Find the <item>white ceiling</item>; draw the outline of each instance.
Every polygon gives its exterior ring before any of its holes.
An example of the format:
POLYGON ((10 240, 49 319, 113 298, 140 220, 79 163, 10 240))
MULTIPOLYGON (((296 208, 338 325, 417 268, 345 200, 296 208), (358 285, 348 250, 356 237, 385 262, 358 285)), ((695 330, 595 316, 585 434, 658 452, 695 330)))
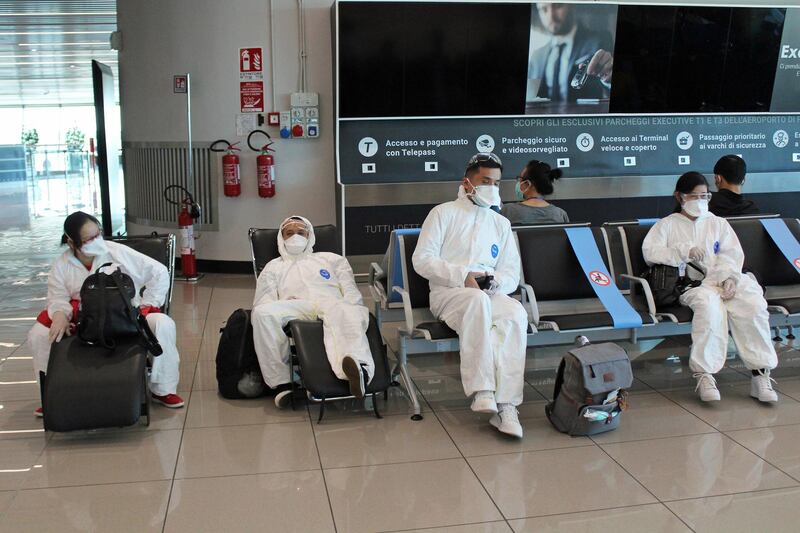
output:
POLYGON ((93 103, 91 61, 95 59, 110 66, 117 77, 117 51, 111 50, 109 42, 111 32, 116 31, 116 0, 0 0, 0 107, 89 104, 93 103))

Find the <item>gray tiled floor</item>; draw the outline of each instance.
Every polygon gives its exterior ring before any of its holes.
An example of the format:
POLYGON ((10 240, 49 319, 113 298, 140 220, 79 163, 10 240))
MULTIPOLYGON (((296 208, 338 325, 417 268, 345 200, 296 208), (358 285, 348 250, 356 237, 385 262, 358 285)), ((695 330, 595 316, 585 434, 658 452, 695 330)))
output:
POLYGON ((31 413, 38 403, 29 350, 22 342, 42 304, 46 278, 39 275, 58 250, 50 236, 27 244, 37 268, 25 268, 25 254, 0 246, 0 504, 0 531, 292 531, 307 532, 412 531, 479 533, 538 531, 795 531, 800 514, 800 354, 788 340, 778 346, 785 365, 777 375, 782 402, 776 406, 762 406, 747 396, 748 375, 734 359, 719 380, 723 398, 716 406, 701 405, 694 396, 686 338, 624 345, 634 358, 635 385, 620 430, 593 438, 571 438, 554 431, 544 416, 543 407, 552 390, 553 367, 562 349, 529 350, 525 402, 520 410, 526 438, 508 440, 489 427, 486 416, 472 414, 460 388, 457 354, 433 354, 412 358, 411 373, 422 396, 424 421, 411 422, 407 403, 399 389, 391 389, 388 402, 379 400, 384 420, 375 419, 368 405, 343 402, 331 405, 322 425, 315 424, 318 406, 303 406, 296 411, 278 411, 269 400, 225 400, 215 392, 214 360, 219 326, 234 308, 247 305, 254 286, 252 276, 208 276, 198 285, 177 284, 173 304, 182 359, 181 389, 188 406, 179 412, 156 407, 152 426, 50 436, 31 413))

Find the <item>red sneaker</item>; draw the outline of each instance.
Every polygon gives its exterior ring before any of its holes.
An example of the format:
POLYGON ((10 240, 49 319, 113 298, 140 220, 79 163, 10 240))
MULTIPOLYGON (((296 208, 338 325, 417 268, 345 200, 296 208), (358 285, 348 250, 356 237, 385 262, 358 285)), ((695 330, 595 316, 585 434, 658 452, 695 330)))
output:
POLYGON ((152 394, 152 400, 157 403, 159 403, 169 408, 180 408, 184 406, 184 402, 182 398, 176 394, 169 394, 162 396, 152 394))
POLYGON ((41 418, 43 418, 43 409, 41 406, 34 411, 35 416, 41 418))

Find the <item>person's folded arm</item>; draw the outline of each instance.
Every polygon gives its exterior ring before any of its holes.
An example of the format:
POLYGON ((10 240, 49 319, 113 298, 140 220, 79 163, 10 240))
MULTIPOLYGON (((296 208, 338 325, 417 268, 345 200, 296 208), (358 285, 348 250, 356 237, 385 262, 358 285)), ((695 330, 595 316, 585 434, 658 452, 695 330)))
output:
POLYGON ((689 251, 693 247, 693 243, 689 242, 680 243, 673 246, 668 246, 668 224, 664 221, 658 221, 650 230, 644 240, 642 246, 642 252, 645 260, 648 265, 660 264, 677 267, 684 263, 689 262, 689 251))
POLYGON ((513 233, 509 228, 506 232, 504 240, 500 247, 498 261, 495 267, 494 278, 499 285, 498 292, 505 294, 513 293, 519 287, 520 275, 521 261, 515 238, 513 233))
POLYGON ((441 251, 447 228, 440 211, 434 208, 425 220, 422 226, 417 245, 412 258, 413 266, 417 273, 434 284, 449 287, 464 287, 465 280, 470 271, 467 265, 459 265, 448 262, 441 257, 441 251))
POLYGON ((725 220, 723 220, 720 234, 718 251, 715 255, 715 259, 712 266, 706 274, 706 280, 710 283, 716 285, 721 285, 725 280, 730 279, 737 283, 741 274, 744 262, 744 253, 738 238, 729 223, 725 220))
POLYGON ((361 293, 357 286, 352 269, 346 258, 340 256, 336 256, 333 267, 342 292, 343 298, 346 303, 353 305, 363 305, 363 298, 361 293))
POLYGON ((253 307, 267 303, 273 302, 278 300, 277 285, 277 278, 275 270, 275 264, 271 262, 267 264, 258 277, 256 289, 253 302, 253 307))

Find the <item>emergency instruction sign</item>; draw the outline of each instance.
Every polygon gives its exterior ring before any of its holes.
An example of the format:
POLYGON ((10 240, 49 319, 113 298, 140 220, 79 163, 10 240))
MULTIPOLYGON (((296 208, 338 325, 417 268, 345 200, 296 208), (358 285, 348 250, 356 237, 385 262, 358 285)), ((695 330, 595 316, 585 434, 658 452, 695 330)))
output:
POLYGON ((242 113, 251 112, 264 112, 264 92, 263 81, 258 81, 256 82, 240 82, 240 99, 241 111, 242 113))
POLYGON ((245 48, 239 48, 238 60, 240 108, 242 113, 253 112, 264 112, 264 82, 263 49, 260 47, 247 47, 245 48))

